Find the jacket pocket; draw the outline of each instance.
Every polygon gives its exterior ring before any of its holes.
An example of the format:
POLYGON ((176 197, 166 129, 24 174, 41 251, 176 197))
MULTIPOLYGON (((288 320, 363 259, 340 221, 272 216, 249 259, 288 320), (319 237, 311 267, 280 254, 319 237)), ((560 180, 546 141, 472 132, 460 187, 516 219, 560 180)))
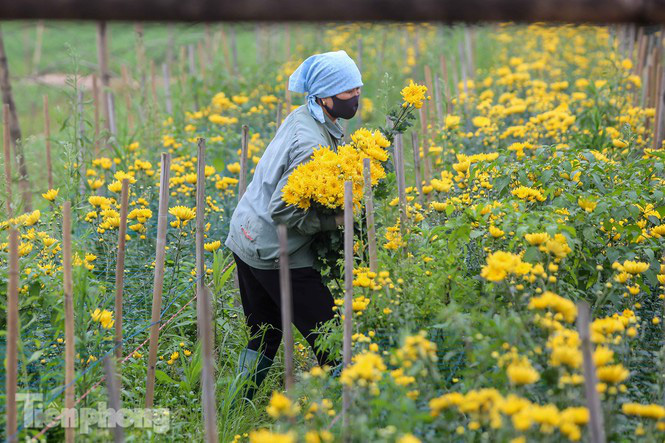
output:
POLYGON ((240 233, 239 232, 240 242, 247 254, 255 258, 259 258, 256 249, 257 238, 259 237, 259 233, 257 228, 250 215, 244 219, 239 225, 240 233))

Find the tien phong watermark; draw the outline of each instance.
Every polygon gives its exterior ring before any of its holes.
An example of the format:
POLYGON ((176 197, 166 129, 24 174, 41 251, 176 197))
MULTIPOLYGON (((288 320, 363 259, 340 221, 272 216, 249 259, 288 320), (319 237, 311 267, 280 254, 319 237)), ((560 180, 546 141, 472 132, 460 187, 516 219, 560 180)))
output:
POLYGON ((80 434, 86 434, 95 429, 112 429, 117 427, 150 429, 159 434, 167 432, 170 428, 170 410, 166 408, 123 408, 115 409, 108 407, 106 402, 98 402, 95 407, 68 408, 44 407, 43 403, 44 399, 42 394, 36 393, 17 393, 17 402, 23 402, 23 428, 42 428, 55 421, 54 426, 60 426, 64 428, 75 428, 80 434))

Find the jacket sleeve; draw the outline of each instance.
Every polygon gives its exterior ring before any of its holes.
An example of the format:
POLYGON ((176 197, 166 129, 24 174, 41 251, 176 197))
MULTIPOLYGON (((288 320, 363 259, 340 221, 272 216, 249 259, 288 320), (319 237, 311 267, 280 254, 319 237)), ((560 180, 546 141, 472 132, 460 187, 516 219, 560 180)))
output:
POLYGON ((290 229, 294 229, 301 234, 306 235, 312 235, 318 232, 336 230, 337 226, 334 215, 330 214, 321 214, 313 208, 305 210, 293 205, 289 205, 282 200, 282 189, 286 184, 291 173, 297 166, 310 160, 312 156, 314 147, 296 142, 291 148, 295 151, 292 156, 289 156, 289 162, 271 197, 269 205, 269 211, 274 222, 284 224, 290 229))

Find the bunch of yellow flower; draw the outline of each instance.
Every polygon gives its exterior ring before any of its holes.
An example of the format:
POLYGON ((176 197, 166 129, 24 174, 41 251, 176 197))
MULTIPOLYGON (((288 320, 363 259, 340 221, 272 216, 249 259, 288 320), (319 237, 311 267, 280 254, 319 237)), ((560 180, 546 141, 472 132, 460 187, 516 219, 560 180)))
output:
POLYGON ((99 322, 104 329, 109 329, 114 326, 113 312, 106 310, 101 310, 98 308, 93 312, 91 313, 91 317, 94 322, 99 322))
POLYGON ((340 376, 341 383, 351 386, 354 382, 363 387, 370 386, 374 393, 379 393, 375 383, 382 379, 386 366, 379 354, 367 351, 354 356, 352 364, 344 368, 340 376))
POLYGON ((574 322, 577 316, 577 310, 576 306, 572 301, 562 297, 550 291, 545 291, 543 294, 537 297, 533 297, 530 301, 528 307, 530 309, 537 309, 544 310, 549 308, 562 315, 566 322, 570 323, 574 322))
POLYGON ((426 96, 427 92, 427 87, 423 85, 415 84, 411 79, 409 85, 401 90, 401 94, 404 100, 403 107, 413 106, 417 109, 421 108, 425 100, 431 98, 428 96, 426 96))
POLYGON ((274 418, 278 418, 283 416, 290 417, 294 417, 298 413, 300 409, 298 404, 294 404, 288 397, 283 394, 276 391, 273 391, 269 404, 266 408, 267 413, 274 418))
POLYGON ((296 435, 292 430, 287 433, 272 432, 266 429, 262 429, 258 430, 249 432, 249 443, 294 443, 296 440, 296 435))
POLYGON ((335 209, 344 206, 344 183, 347 179, 353 182, 353 198, 355 206, 359 206, 363 195, 364 176, 363 171, 363 158, 371 158, 371 179, 372 185, 376 185, 380 179, 385 178, 386 174, 381 162, 388 160, 388 155, 384 148, 389 146, 388 140, 378 131, 372 132, 366 129, 360 129, 351 135, 353 143, 339 146, 336 151, 328 147, 320 147, 314 150, 311 160, 301 164, 292 172, 283 190, 282 200, 289 204, 306 210, 316 203, 323 207, 335 209))
POLYGON ((406 337, 403 346, 396 351, 395 355, 405 368, 411 367, 417 360, 435 361, 438 359, 437 354, 437 347, 435 343, 428 340, 426 331, 422 330, 417 334, 406 337))
POLYGON ((170 223, 172 227, 178 228, 186 226, 188 222, 196 217, 196 208, 191 208, 184 206, 175 206, 171 208, 167 211, 177 219, 170 223))
POLYGON ((489 255, 487 259, 487 264, 481 269, 481 276, 486 279, 491 281, 498 282, 503 280, 510 274, 523 275, 527 273, 531 270, 532 266, 529 262, 523 262, 519 255, 502 251, 498 251, 489 255))

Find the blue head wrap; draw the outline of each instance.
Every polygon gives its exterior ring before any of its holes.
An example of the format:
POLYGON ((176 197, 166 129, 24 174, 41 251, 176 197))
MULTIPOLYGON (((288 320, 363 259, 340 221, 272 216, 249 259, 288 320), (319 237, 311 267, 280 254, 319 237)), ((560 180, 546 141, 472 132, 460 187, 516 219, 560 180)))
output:
POLYGON ((312 116, 321 123, 325 122, 323 110, 316 102, 317 97, 330 97, 357 87, 363 86, 361 74, 357 66, 344 50, 333 52, 311 55, 293 72, 289 79, 288 89, 294 92, 307 93, 307 106, 312 116))

